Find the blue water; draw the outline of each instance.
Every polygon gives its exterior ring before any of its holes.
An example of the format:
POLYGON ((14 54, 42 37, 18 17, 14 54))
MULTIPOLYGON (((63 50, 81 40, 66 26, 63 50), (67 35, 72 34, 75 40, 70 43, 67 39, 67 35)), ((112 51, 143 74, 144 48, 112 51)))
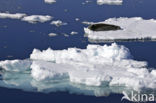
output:
MULTIPOLYGON (((89 44, 88 39, 84 37, 84 33, 83 28, 87 25, 85 25, 80 22, 85 21, 103 21, 106 19, 114 17, 141 17, 145 19, 152 19, 152 18, 156 19, 156 0, 124 0, 124 4, 119 6, 113 5, 102 5, 100 6, 96 4, 96 0, 92 0, 93 2, 83 5, 82 4, 83 0, 57 0, 57 2, 51 5, 45 4, 43 0, 0 0, 0 12, 5 12, 7 11, 11 13, 26 13, 29 15, 37 14, 44 15, 50 15, 54 17, 53 21, 59 19, 63 21, 68 23, 68 25, 57 28, 58 27, 48 24, 51 22, 44 23, 30 24, 26 22, 22 22, 19 20, 4 19, 0 19, 0 60, 13 59, 23 59, 28 58, 34 48, 37 48, 41 50, 46 49, 50 47, 53 49, 65 49, 69 47, 73 47, 84 48, 89 44), (79 34, 67 37, 63 36, 62 32, 63 33, 70 34, 71 31, 75 31, 79 33, 79 34), (49 37, 48 34, 52 32, 59 34, 59 36, 53 37, 49 37), (75 18, 79 18, 81 21, 75 21, 75 18), (67 12, 64 11, 67 10, 67 12)), ((9 102, 18 103, 31 103, 35 102, 40 103, 120 103, 122 95, 117 94, 113 94, 107 97, 99 97, 79 95, 59 92, 46 94, 40 93, 34 93, 26 92, 19 90, 8 89, 4 88, 0 88, 0 103, 11 103, 9 102)), ((148 62, 150 67, 156 67, 156 53, 155 55, 156 49, 156 42, 118 42, 118 44, 122 44, 129 48, 131 53, 134 57, 134 59, 148 62)), ((106 43, 100 43, 101 46, 106 43)))

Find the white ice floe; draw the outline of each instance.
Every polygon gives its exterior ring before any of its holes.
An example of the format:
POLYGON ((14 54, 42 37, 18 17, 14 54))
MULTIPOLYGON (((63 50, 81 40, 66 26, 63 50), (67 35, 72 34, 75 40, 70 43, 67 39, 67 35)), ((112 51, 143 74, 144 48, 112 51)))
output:
POLYGON ((92 2, 93 1, 87 0, 81 3, 84 5, 92 2))
POLYGON ((17 13, 13 14, 9 13, 1 13, 0 11, 0 18, 4 18, 5 20, 5 18, 16 19, 20 19, 24 17, 25 16, 27 15, 23 13, 17 13))
POLYGON ((75 21, 79 21, 80 19, 79 18, 75 18, 75 21))
POLYGON ((121 28, 121 30, 111 31, 93 31, 87 28, 84 28, 84 30, 90 40, 100 41, 105 40, 103 41, 111 40, 109 41, 114 40, 139 40, 152 39, 156 39, 156 20, 152 19, 148 20, 145 20, 139 17, 135 17, 131 18, 122 17, 120 18, 111 18, 107 20, 106 20, 103 22, 98 22, 101 23, 110 24, 120 26, 121 28))
POLYGON ((78 34, 78 32, 73 31, 69 34, 74 35, 78 34))
POLYGON ((67 25, 67 23, 65 23, 60 20, 55 20, 57 21, 52 21, 50 24, 54 25, 58 27, 63 25, 67 25))
POLYGON ((93 24, 95 23, 93 22, 83 21, 82 24, 88 25, 93 24))
POLYGON ((123 1, 124 0, 97 0, 97 4, 100 5, 106 4, 113 5, 121 5, 123 1))
POLYGON ((0 66, 2 73, 0 73, 2 78, 0 81, 0 86, 14 88, 21 88, 24 90, 28 90, 32 91, 36 90, 41 92, 58 91, 56 90, 62 91, 69 90, 70 92, 83 93, 87 95, 91 95, 102 96, 107 94, 107 92, 121 93, 127 89, 128 90, 132 89, 139 91, 143 88, 156 89, 156 70, 149 70, 148 67, 147 62, 133 60, 131 55, 129 51, 126 47, 118 45, 114 43, 110 46, 106 45, 102 46, 98 45, 88 45, 86 49, 70 48, 63 50, 55 50, 49 49, 41 51, 35 48, 30 56, 30 59, 23 60, 19 60, 1 61, 0 66))
POLYGON ((32 16, 27 16, 23 18, 22 17, 22 21, 26 21, 30 23, 35 23, 39 22, 43 23, 51 20, 53 18, 51 16, 47 15, 30 15, 32 16))
POLYGON ((56 2, 56 0, 44 0, 45 2, 46 3, 51 4, 56 2))
POLYGON ((57 34, 55 33, 49 33, 48 35, 51 37, 57 36, 57 34))
POLYGON ((35 23, 39 22, 43 23, 51 20, 53 17, 48 15, 33 15, 27 16, 26 14, 22 13, 10 14, 12 13, 0 13, 0 18, 6 19, 5 18, 15 19, 19 19, 23 21, 26 21, 30 23, 35 23))

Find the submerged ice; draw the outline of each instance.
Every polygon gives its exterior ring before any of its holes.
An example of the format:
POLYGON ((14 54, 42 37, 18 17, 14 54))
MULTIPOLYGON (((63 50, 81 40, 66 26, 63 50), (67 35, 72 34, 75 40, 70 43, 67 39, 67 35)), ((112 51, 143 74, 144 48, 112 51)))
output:
POLYGON ((67 90, 72 93, 83 93, 87 95, 103 96, 112 92, 117 93, 121 93, 126 90, 130 90, 131 89, 139 91, 143 88, 156 89, 156 70, 149 70, 147 62, 133 60, 131 55, 128 49, 124 46, 113 43, 110 46, 106 45, 101 46, 99 45, 88 45, 86 49, 70 48, 63 50, 55 50, 49 49, 41 51, 37 49, 34 49, 29 59, 21 60, 6 60, 0 62, 1 71, 1 75, 0 86, 11 88, 16 88, 25 90, 29 91, 50 92, 59 91, 63 91, 67 90))
POLYGON ((139 17, 128 18, 126 17, 121 17, 119 18, 112 18, 108 19, 103 22, 99 22, 99 23, 103 23, 107 24, 116 25, 121 27, 121 30, 113 31, 101 31, 95 32, 97 31, 93 31, 87 28, 84 28, 85 33, 86 33, 88 38, 93 41, 105 41, 122 40, 155 40, 156 38, 156 20, 152 19, 148 20, 145 20, 139 17))

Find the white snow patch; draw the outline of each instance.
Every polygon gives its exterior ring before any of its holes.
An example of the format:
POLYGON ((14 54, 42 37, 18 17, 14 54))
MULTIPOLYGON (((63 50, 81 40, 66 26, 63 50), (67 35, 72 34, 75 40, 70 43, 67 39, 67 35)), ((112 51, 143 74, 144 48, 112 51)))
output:
POLYGON ((116 25, 121 27, 122 29, 123 30, 109 31, 93 31, 87 28, 84 28, 84 30, 87 35, 89 39, 94 40, 123 40, 127 39, 125 40, 133 39, 131 40, 142 39, 156 39, 156 20, 152 19, 148 20, 145 20, 139 17, 135 17, 131 18, 122 17, 120 18, 111 18, 107 20, 106 20, 103 22, 99 22, 97 23, 102 23, 116 25))

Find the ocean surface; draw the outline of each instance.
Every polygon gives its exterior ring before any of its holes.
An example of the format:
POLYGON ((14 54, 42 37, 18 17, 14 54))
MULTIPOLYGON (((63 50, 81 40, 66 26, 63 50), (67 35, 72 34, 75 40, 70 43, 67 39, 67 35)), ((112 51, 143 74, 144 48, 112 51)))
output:
MULTIPOLYGON (((47 4, 42 0, 0 0, 0 12, 19 13, 25 13, 29 15, 37 14, 42 15, 50 15, 54 17, 53 20, 60 20, 64 22, 68 23, 68 25, 58 27, 48 24, 51 22, 32 24, 18 20, 6 19, 0 19, 0 60, 5 60, 22 59, 29 58, 29 57, 35 47, 36 48, 42 50, 46 49, 49 47, 55 50, 59 50, 64 49, 71 47, 84 48, 89 44, 91 44, 85 36, 84 38, 84 32, 83 28, 87 26, 81 23, 84 21, 88 21, 93 22, 103 21, 109 18, 118 17, 141 17, 145 19, 156 19, 156 0, 124 0, 123 5, 97 5, 96 0, 89 0, 93 2, 82 4, 86 0, 57 0, 57 2, 53 4, 47 4), (59 35, 55 37, 49 37, 48 34, 52 32, 59 35), (75 35, 69 35, 73 30, 79 33, 75 35), (80 20, 76 22, 75 18, 79 18, 80 20), (69 36, 64 36, 65 33, 69 36)), ((26 92, 21 90, 4 88, 0 88, 0 103, 45 103, 120 103, 123 95, 117 94, 112 94, 108 96, 103 97, 99 97, 83 95, 65 92, 44 93, 30 92, 26 92)), ((156 68, 156 42, 144 41, 146 42, 118 42, 116 43, 128 47, 134 59, 140 61, 147 61, 150 67, 156 68)), ((101 45, 106 44, 111 44, 109 43, 97 43, 101 45)), ((126 99, 123 103, 130 103, 126 99)))

